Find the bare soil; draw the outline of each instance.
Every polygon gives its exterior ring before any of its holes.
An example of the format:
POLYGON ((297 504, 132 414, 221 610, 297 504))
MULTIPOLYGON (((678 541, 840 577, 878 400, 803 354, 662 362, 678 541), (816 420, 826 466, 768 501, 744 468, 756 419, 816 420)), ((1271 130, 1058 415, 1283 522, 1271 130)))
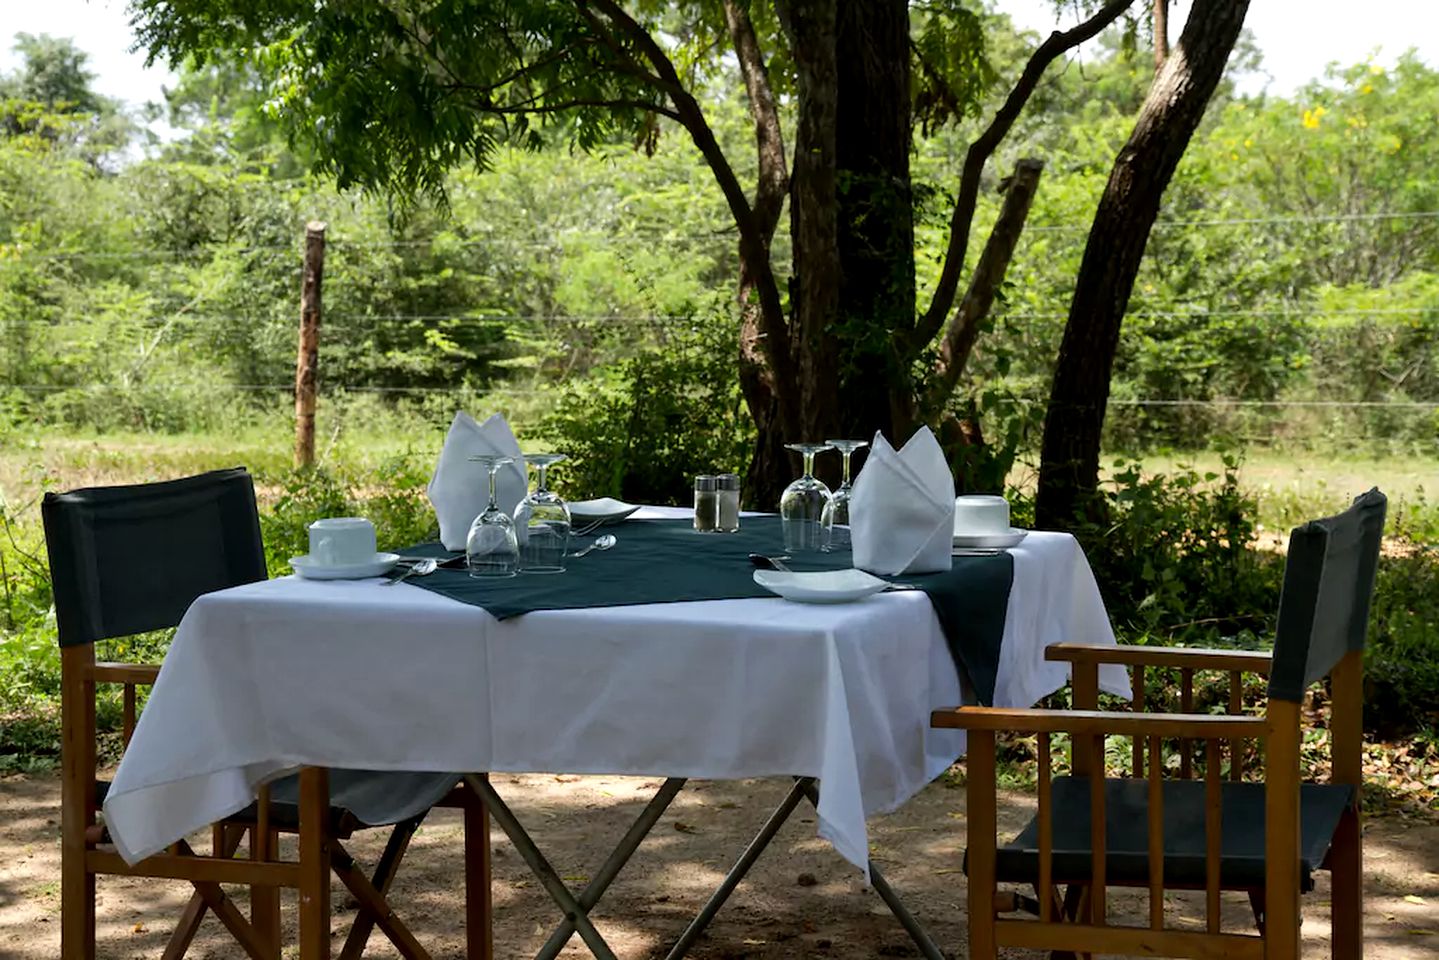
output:
MULTIPOLYGON (((690 955, 699 959, 917 957, 910 941, 860 875, 816 835, 813 811, 801 806, 690 955)), ((594 913, 596 924, 622 958, 662 957, 787 788, 783 780, 693 783, 683 791, 594 913)), ((965 842, 964 791, 941 778, 895 814, 871 822, 872 854, 902 897, 948 955, 966 957, 965 880, 959 865, 965 842)), ((59 955, 58 779, 52 775, 0 779, 0 956, 9 960, 49 960, 59 955)), ((1385 816, 1366 822, 1366 955, 1372 960, 1439 957, 1439 823, 1385 816)), ((642 778, 504 775, 494 781, 570 885, 581 887, 659 784, 642 778)), ((390 900, 436 958, 464 956, 461 825, 454 811, 436 811, 417 834, 390 900)), ((98 894, 99 956, 106 958, 158 957, 188 893, 186 884, 102 877, 98 894)), ((504 959, 530 957, 548 936, 559 914, 509 843, 496 829, 494 882, 496 954, 504 959)), ((1318 889, 1305 899, 1305 956, 1329 956, 1328 877, 1321 872, 1318 889)), ((214 959, 243 956, 214 919, 208 918, 189 956, 214 959)), ((1020 793, 1001 798, 1001 829, 1017 831, 1033 803, 1020 793)), ((337 952, 354 914, 354 903, 337 887, 332 934, 337 952)), ((1202 907, 1186 896, 1171 902, 1171 924, 1198 927, 1202 907)), ((378 829, 346 843, 360 861, 372 864, 384 841, 378 829)), ((1226 929, 1251 931, 1247 901, 1238 894, 1226 900, 1226 929)), ((1125 895, 1117 903, 1118 912, 1142 923, 1148 909, 1143 894, 1125 895)), ((382 934, 375 933, 366 956, 397 956, 382 934)), ((286 940, 294 943, 294 894, 285 895, 286 940)), ((561 956, 590 956, 576 937, 561 956)))

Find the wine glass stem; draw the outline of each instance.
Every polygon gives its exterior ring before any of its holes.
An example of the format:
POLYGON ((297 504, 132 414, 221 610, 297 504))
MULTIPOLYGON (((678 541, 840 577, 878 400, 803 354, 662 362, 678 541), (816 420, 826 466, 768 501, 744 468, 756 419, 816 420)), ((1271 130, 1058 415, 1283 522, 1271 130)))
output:
POLYGON ((803 475, 806 479, 811 478, 814 452, 806 450, 803 454, 803 475))
POLYGON ((537 494, 547 493, 546 476, 547 464, 536 464, 537 474, 537 494))
POLYGON ((496 477, 499 469, 499 465, 491 465, 488 473, 489 495, 489 499, 488 510, 497 510, 497 496, 496 477))
POLYGON ((847 487, 850 485, 850 460, 852 451, 846 450, 842 452, 842 486, 847 487))

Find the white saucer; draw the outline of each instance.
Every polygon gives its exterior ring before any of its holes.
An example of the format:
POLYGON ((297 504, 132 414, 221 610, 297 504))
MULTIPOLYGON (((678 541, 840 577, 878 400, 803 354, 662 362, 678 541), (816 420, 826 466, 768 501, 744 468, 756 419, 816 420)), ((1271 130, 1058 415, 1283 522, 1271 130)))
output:
POLYGON ((359 563, 334 565, 323 564, 313 559, 308 555, 293 557, 289 561, 296 574, 303 578, 321 580, 348 579, 360 579, 380 576, 390 571, 401 558, 397 553, 377 553, 367 561, 359 563))
POLYGON ((1008 533, 1002 534, 985 534, 973 535, 953 534, 953 548, 962 549, 1006 549, 1017 545, 1027 537, 1027 531, 1011 527, 1008 533))
POLYGON ((639 506, 625 503, 612 498, 595 499, 568 503, 572 521, 582 523, 602 523, 615 522, 625 519, 638 510, 639 506))
POLYGON ((766 570, 755 570, 752 577, 756 583, 790 601, 808 603, 843 603, 855 601, 884 590, 890 584, 861 570, 851 568, 842 570, 813 572, 797 572, 766 570))

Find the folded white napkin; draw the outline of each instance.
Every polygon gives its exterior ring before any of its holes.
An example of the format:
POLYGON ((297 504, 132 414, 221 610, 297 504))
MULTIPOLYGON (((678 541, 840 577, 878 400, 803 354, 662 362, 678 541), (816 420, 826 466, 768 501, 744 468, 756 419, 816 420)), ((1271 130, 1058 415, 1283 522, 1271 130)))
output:
POLYGON ((474 520, 488 506, 488 471, 486 465, 468 460, 470 456, 502 454, 516 457, 516 462, 501 468, 496 478, 497 505, 513 518, 515 508, 527 493, 526 469, 516 440, 503 415, 493 414, 482 425, 464 411, 457 413, 450 427, 427 492, 438 517, 441 541, 448 550, 461 550, 465 548, 469 529, 474 520))
POLYGON ((853 559, 855 567, 884 575, 933 572, 951 569, 955 494, 953 478, 937 440, 927 427, 923 427, 897 452, 878 431, 861 472, 854 483, 850 510, 853 559))

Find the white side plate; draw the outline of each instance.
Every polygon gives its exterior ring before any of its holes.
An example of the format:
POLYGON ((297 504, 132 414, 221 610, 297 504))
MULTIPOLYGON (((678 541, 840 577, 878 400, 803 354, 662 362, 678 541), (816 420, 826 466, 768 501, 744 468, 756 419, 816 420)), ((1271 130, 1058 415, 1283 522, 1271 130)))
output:
POLYGON ((959 549, 1005 549, 1018 545, 1027 535, 1027 531, 1011 527, 1007 534, 966 535, 954 534, 953 539, 953 547, 959 549))
POLYGON ((838 571, 800 572, 757 570, 753 573, 754 582, 790 601, 809 603, 843 603, 855 601, 884 590, 889 585, 886 581, 860 570, 852 568, 838 571))
POLYGON ((574 523, 615 522, 625 519, 638 510, 639 506, 625 503, 612 498, 602 498, 591 500, 567 503, 574 523))
POLYGON ((307 555, 290 558, 290 563, 296 574, 303 578, 321 580, 346 579, 360 579, 380 576, 392 570, 401 557, 396 553, 376 553, 369 561, 355 564, 333 565, 322 564, 307 555))

